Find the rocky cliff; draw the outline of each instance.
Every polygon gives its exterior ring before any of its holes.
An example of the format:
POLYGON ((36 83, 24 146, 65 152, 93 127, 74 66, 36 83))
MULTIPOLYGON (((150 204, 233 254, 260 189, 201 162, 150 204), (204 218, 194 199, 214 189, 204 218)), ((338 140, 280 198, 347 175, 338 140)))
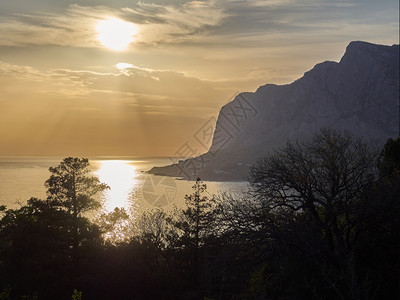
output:
POLYGON ((329 61, 318 64, 311 70, 305 73, 303 77, 288 85, 277 85, 269 84, 262 86, 254 93, 242 93, 221 109, 216 123, 211 147, 205 154, 189 159, 180 161, 169 166, 154 168, 148 172, 154 174, 181 177, 186 179, 200 177, 206 180, 240 180, 246 178, 248 168, 260 157, 274 149, 283 145, 289 140, 300 140, 310 135, 321 127, 329 127, 348 130, 374 144, 381 145, 390 137, 399 136, 399 45, 388 46, 372 44, 364 42, 351 42, 339 63, 329 61))

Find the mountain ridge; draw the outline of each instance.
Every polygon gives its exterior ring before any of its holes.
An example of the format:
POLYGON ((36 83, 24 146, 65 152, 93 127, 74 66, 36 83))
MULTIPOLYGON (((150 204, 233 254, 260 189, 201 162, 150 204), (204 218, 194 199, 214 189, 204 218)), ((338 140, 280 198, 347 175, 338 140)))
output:
POLYGON ((383 144, 388 138, 398 136, 399 130, 399 45, 380 45, 359 41, 350 42, 339 62, 327 61, 317 64, 300 78, 289 84, 282 85, 268 84, 259 87, 254 93, 244 92, 237 95, 233 100, 222 107, 218 116, 211 145, 208 152, 199 156, 178 162, 169 166, 152 168, 149 173, 160 175, 182 177, 186 179, 193 179, 200 177, 205 180, 242 180, 246 177, 248 168, 260 157, 283 145, 289 140, 300 140, 309 136, 321 127, 329 127, 341 130, 347 130, 377 145, 383 144))

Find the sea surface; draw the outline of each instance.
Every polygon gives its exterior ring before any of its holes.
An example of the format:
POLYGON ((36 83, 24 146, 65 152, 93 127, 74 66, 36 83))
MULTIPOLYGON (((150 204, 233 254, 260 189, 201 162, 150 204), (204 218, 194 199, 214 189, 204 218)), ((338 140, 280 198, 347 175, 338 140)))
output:
MULTIPOLYGON (((109 185, 110 189, 98 196, 106 211, 112 211, 115 207, 124 208, 129 211, 158 208, 170 209, 176 206, 183 206, 185 194, 191 194, 194 181, 181 180, 176 178, 152 175, 145 172, 155 166, 169 165, 172 161, 168 158, 108 157, 93 157, 89 159, 93 175, 98 177, 100 181, 109 185)), ((0 205, 5 205, 9 208, 17 208, 32 197, 46 199, 46 190, 44 183, 50 176, 49 167, 55 167, 62 161, 63 157, 0 156, 0 205)), ((227 182, 205 181, 207 188, 206 196, 211 197, 222 192, 233 193, 239 193, 248 189, 248 182, 227 182)))

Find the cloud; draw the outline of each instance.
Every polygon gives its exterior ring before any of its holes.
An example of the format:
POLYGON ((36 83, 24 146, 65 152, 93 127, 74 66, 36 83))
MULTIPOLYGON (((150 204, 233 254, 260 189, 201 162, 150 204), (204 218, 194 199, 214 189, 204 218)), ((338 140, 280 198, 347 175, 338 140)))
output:
POLYGON ((5 77, 26 78, 28 78, 32 80, 39 80, 43 79, 44 76, 37 70, 29 66, 26 66, 16 65, 0 61, 0 76, 5 77))
POLYGON ((276 8, 283 7, 303 7, 310 6, 319 7, 317 6, 324 7, 352 7, 359 6, 359 3, 353 0, 326 1, 316 0, 248 0, 246 1, 249 6, 260 7, 276 8))
POLYGON ((297 2, 294 0, 249 0, 245 1, 247 2, 249 6, 260 7, 280 7, 294 4, 297 2))
POLYGON ((88 153, 94 155, 109 154, 169 155, 174 151, 209 118, 217 115, 219 109, 233 92, 219 83, 208 82, 173 71, 141 68, 130 63, 125 63, 125 69, 109 73, 86 70, 52 69, 41 71, 33 67, 0 62, 0 85, 2 92, 0 96, 0 154, 26 154, 57 155, 61 153, 88 153))
POLYGON ((203 8, 210 7, 210 3, 209 3, 206 1, 192 1, 185 3, 185 6, 189 7, 198 8, 203 8))
POLYGON ((213 3, 206 1, 193 1, 181 6, 175 6, 169 5, 165 6, 154 4, 150 4, 139 2, 139 7, 135 9, 127 8, 123 9, 125 17, 133 22, 143 22, 137 41, 147 44, 172 43, 180 43, 190 41, 200 37, 206 36, 211 28, 219 26, 228 15, 224 12, 224 8, 215 6, 213 3))
POLYGON ((394 10, 390 11, 385 6, 375 7, 373 3, 354 0, 328 1, 324 0, 248 0, 244 1, 230 0, 218 0, 200 1, 196 0, 183 3, 169 2, 163 5, 155 3, 139 2, 129 7, 85 6, 74 4, 66 8, 63 13, 58 12, 48 13, 41 12, 9 15, 3 15, 0 24, 0 46, 56 45, 60 46, 98 48, 102 46, 97 39, 96 24, 102 19, 114 17, 136 24, 138 31, 131 49, 150 49, 155 46, 187 46, 201 48, 204 54, 208 47, 238 49, 260 47, 270 47, 279 34, 281 40, 296 40, 300 34, 306 43, 315 43, 331 35, 338 37, 342 36, 341 43, 362 39, 365 35, 382 36, 394 36, 393 26, 389 28, 390 24, 398 25, 398 18, 394 10), (352 27, 352 37, 346 28, 352 27), (340 28, 335 29, 335 24, 341 24, 340 28), (381 16, 385 17, 385 22, 381 22, 381 16))
POLYGON ((97 47, 101 44, 96 40, 95 24, 100 20, 113 11, 102 7, 93 7, 89 11, 87 7, 83 7, 76 5, 71 5, 64 14, 46 13, 20 14, 8 18, 4 18, 0 25, 0 45, 11 46, 42 45, 53 45, 83 47, 97 47))
POLYGON ((217 112, 222 101, 230 91, 225 87, 216 82, 206 81, 187 76, 182 73, 165 70, 157 70, 146 68, 141 68, 130 63, 121 63, 122 68, 113 73, 105 73, 86 70, 52 69, 42 72, 32 67, 16 65, 0 62, 0 84, 1 88, 14 87, 0 96, 0 100, 8 100, 14 98, 22 99, 29 95, 27 99, 32 97, 57 99, 57 96, 61 99, 93 99, 100 98, 104 100, 128 102, 140 104, 147 108, 152 107, 152 111, 157 110, 161 113, 165 105, 178 111, 184 108, 206 109, 210 112, 217 112), (141 102, 137 99, 147 99, 148 102, 141 102))
MULTIPOLYGON (((211 80, 235 80, 241 77, 243 82, 253 80, 253 85, 242 85, 241 88, 256 88, 256 82, 288 83, 297 78, 316 63, 326 59, 333 60, 339 59, 350 40, 365 40, 373 42, 392 44, 398 42, 398 20, 396 11, 385 6, 366 1, 354 0, 332 1, 322 0, 211 0, 209 1, 178 1, 169 1, 167 5, 144 2, 139 2, 132 7, 113 8, 102 6, 89 6, 71 5, 62 13, 26 13, 2 18, 0 22, 0 44, 15 45, 41 45, 54 44, 69 47, 35 47, 25 48, 23 61, 29 64, 29 57, 62 67, 61 59, 56 61, 58 54, 65 59, 68 65, 104 66, 104 64, 114 65, 121 60, 127 63, 135 56, 136 63, 132 63, 133 67, 124 69, 124 75, 134 77, 132 69, 147 71, 146 80, 152 79, 161 83, 165 73, 151 74, 157 69, 169 69, 188 76, 211 80), (140 28, 135 40, 128 52, 115 54, 104 51, 96 38, 95 24, 100 20, 111 16, 118 17, 136 24, 140 28), (29 53, 31 49, 49 54, 47 59, 43 53, 35 58, 29 53), (92 47, 85 49, 79 49, 70 47, 92 47)), ((11 57, 12 48, 2 47, 0 53, 11 57)), ((19 61, 13 56, 13 62, 19 61)))
POLYGON ((194 1, 180 6, 151 4, 140 2, 133 8, 126 7, 117 9, 104 6, 82 6, 75 4, 69 6, 63 14, 57 13, 35 13, 17 14, 10 16, 5 16, 0 23, 0 45, 5 46, 50 45, 81 47, 102 47, 97 39, 96 24, 101 20, 111 17, 116 17, 139 25, 139 32, 137 38, 137 44, 151 44, 163 42, 173 42, 181 38, 190 39, 192 35, 202 34, 208 27, 219 25, 226 16, 221 8, 214 7, 211 3, 204 1, 194 1))

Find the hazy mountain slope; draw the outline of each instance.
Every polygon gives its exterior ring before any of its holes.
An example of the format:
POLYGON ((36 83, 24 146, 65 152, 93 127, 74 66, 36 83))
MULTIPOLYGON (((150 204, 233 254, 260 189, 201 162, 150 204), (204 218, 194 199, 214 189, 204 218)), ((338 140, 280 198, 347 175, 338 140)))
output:
POLYGON ((269 84, 262 86, 254 93, 242 93, 221 109, 216 125, 212 144, 208 152, 196 158, 187 160, 171 166, 153 168, 150 173, 163 175, 194 178, 199 176, 203 179, 214 180, 239 180, 245 178, 249 165, 253 164, 258 158, 273 149, 281 146, 288 140, 302 139, 322 127, 330 127, 350 130, 356 135, 363 137, 376 144, 382 144, 390 137, 396 137, 399 133, 399 45, 388 46, 378 45, 362 42, 350 42, 340 62, 325 62, 318 64, 301 78, 291 84, 278 86, 269 84))

